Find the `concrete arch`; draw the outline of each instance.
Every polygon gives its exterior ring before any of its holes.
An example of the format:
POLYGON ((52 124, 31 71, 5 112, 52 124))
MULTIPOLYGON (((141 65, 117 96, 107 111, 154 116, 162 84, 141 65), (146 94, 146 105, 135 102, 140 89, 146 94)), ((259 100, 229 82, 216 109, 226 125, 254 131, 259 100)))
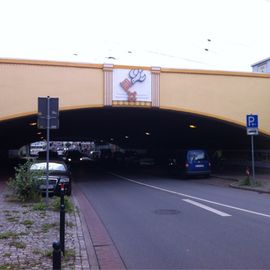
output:
MULTIPOLYGON (((195 70, 181 70, 161 68, 157 70, 152 68, 145 67, 112 66, 111 70, 119 68, 139 68, 152 71, 152 75, 157 73, 155 86, 158 90, 159 108, 192 113, 218 119, 245 127, 246 114, 259 114, 259 122, 260 132, 270 136, 270 108, 269 104, 270 96, 270 74, 264 74, 195 70)), ((1 93, 0 106, 0 121, 28 115, 37 114, 37 97, 45 96, 59 97, 61 111, 82 108, 101 108, 105 105, 106 89, 112 87, 106 82, 105 69, 103 65, 55 62, 21 60, 1 59, 0 64, 0 89, 1 93)), ((131 103, 116 106, 143 106, 131 103)))

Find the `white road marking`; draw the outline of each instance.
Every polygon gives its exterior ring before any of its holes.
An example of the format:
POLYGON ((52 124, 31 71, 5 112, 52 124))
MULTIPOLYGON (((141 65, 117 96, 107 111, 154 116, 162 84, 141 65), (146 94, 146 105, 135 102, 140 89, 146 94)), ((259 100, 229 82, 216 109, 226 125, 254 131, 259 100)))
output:
POLYGON ((113 175, 124 180, 130 181, 130 182, 134 183, 151 188, 165 192, 185 197, 192 199, 201 201, 216 205, 222 206, 227 208, 244 212, 248 213, 265 217, 270 218, 270 215, 258 212, 245 209, 232 206, 216 202, 193 196, 186 194, 173 191, 156 186, 151 185, 143 183, 143 182, 136 181, 123 176, 117 174, 111 173, 111 175, 113 175))
POLYGON ((203 204, 193 201, 189 199, 183 199, 183 201, 184 201, 191 204, 199 207, 209 211, 216 214, 221 216, 223 217, 227 217, 232 216, 226 213, 215 209, 207 206, 203 204))

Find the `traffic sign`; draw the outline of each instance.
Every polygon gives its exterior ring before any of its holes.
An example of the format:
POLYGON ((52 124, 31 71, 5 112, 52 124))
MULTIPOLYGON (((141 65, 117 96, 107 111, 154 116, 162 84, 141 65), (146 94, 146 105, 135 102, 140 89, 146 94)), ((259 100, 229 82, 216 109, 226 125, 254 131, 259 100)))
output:
POLYGON ((258 115, 254 115, 250 114, 252 115, 247 115, 246 118, 246 127, 249 128, 258 128, 258 115))
POLYGON ((52 129, 58 129, 59 127, 59 111, 58 98, 52 98, 48 97, 44 98, 39 96, 38 101, 38 128, 41 129, 46 129, 47 127, 47 119, 49 116, 49 128, 52 129), (48 111, 48 107, 49 109, 49 114, 48 111))
POLYGON ((247 135, 258 135, 258 115, 253 115, 251 114, 246 116, 246 121, 247 135))
POLYGON ((258 135, 259 131, 258 133, 258 128, 247 128, 247 135, 258 135))

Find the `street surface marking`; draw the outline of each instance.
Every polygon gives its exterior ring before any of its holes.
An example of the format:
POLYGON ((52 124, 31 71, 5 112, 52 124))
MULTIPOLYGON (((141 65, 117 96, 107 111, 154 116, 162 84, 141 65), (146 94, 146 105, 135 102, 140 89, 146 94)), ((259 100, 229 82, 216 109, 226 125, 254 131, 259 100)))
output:
POLYGON ((125 180, 144 186, 148 187, 162 191, 172 194, 181 196, 196 200, 197 200, 221 206, 231 209, 232 209, 248 213, 261 216, 270 218, 270 215, 262 213, 249 210, 232 206, 216 202, 193 196, 186 194, 173 191, 165 189, 160 187, 147 184, 146 184, 142 182, 136 181, 120 175, 112 173, 110 173, 110 174, 122 179, 125 180))
POLYGON ((223 217, 225 217, 232 216, 226 213, 215 209, 202 204, 191 200, 189 199, 183 199, 183 201, 184 201, 191 204, 199 207, 214 213, 223 217))

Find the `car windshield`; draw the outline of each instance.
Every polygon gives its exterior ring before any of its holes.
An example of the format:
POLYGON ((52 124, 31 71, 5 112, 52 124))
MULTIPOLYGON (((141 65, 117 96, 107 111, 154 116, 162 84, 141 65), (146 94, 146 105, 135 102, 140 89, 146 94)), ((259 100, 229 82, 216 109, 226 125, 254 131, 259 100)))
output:
POLYGON ((189 151, 187 155, 187 158, 189 162, 201 160, 205 160, 206 159, 206 155, 204 151, 202 150, 191 150, 193 151, 189 151))
MULTIPOLYGON (((49 165, 49 171, 60 171, 64 172, 66 171, 66 167, 62 164, 60 163, 50 162, 49 165)), ((47 163, 45 162, 41 162, 39 163, 35 163, 31 165, 30 169, 31 171, 34 170, 46 170, 47 166, 47 163)))

